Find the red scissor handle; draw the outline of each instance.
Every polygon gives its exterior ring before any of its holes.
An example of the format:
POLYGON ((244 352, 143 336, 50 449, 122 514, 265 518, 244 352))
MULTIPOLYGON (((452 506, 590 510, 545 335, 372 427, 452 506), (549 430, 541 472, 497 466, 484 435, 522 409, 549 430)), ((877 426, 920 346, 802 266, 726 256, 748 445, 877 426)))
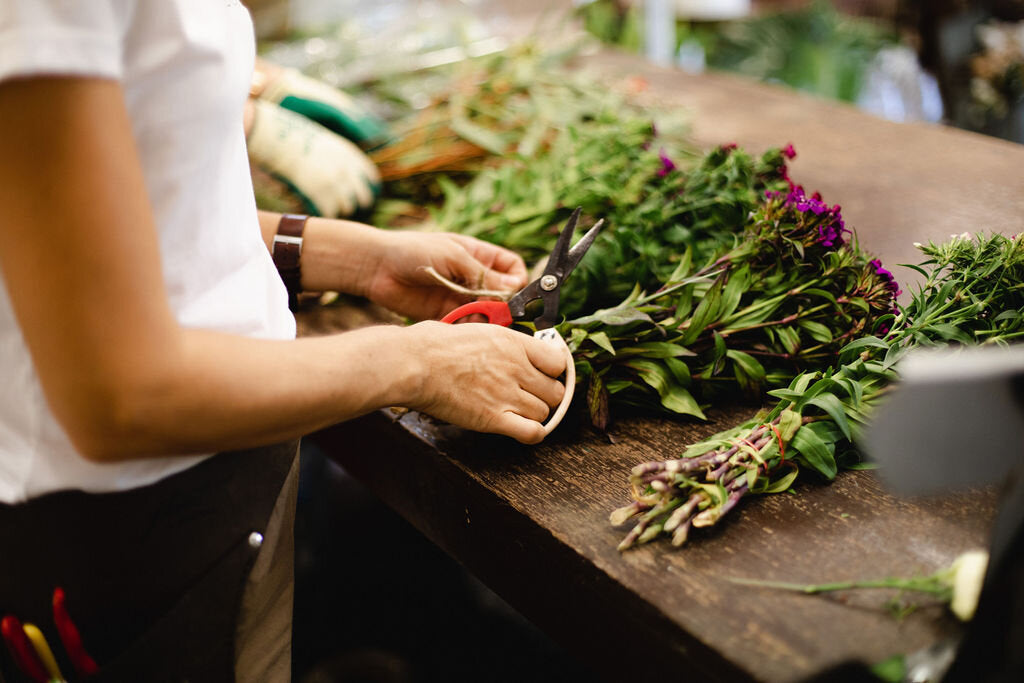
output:
POLYGON ((489 323, 507 327, 511 325, 513 320, 508 304, 502 301, 475 301, 461 306, 450 312, 441 319, 442 322, 451 324, 463 318, 473 314, 480 314, 485 316, 489 323))

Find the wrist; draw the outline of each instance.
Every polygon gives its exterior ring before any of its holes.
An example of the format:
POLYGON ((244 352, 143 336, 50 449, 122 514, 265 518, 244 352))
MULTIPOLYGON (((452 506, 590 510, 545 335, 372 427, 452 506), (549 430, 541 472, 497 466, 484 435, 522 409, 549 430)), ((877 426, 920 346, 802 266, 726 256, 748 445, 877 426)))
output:
POLYGON ((358 296, 366 296, 373 276, 381 266, 386 248, 386 232, 365 224, 343 220, 313 217, 307 222, 304 236, 302 270, 302 288, 308 291, 337 291, 358 296))

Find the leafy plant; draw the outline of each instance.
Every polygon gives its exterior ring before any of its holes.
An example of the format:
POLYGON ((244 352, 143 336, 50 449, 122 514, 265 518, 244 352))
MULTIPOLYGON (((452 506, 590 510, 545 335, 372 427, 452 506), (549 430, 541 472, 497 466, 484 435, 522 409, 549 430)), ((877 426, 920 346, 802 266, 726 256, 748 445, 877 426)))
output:
POLYGON ((608 421, 610 403, 640 406, 647 412, 662 411, 705 417, 694 392, 706 403, 720 393, 738 388, 749 398, 760 402, 767 386, 785 385, 798 371, 834 365, 840 348, 847 342, 873 330, 891 316, 897 287, 889 274, 851 242, 838 206, 827 206, 818 195, 809 197, 797 186, 786 195, 772 191, 748 219, 746 228, 729 249, 720 249, 700 268, 691 264, 692 250, 685 252, 662 287, 647 296, 638 285, 620 305, 563 323, 559 328, 575 354, 578 376, 588 383, 588 406, 592 422, 602 429, 608 421))
POLYGON ((1024 336, 1024 239, 994 235, 972 239, 965 235, 942 244, 919 247, 929 259, 916 268, 926 279, 907 306, 874 321, 880 332, 851 341, 840 351, 839 362, 823 372, 807 372, 795 378, 788 388, 768 392, 780 401, 769 412, 690 447, 677 459, 644 463, 633 468, 630 479, 634 502, 612 513, 611 522, 616 525, 638 516, 638 522, 619 545, 622 550, 669 533, 675 546, 685 543, 692 528, 713 525, 749 494, 787 491, 803 467, 831 480, 840 467, 859 467, 859 457, 854 447, 858 432, 898 376, 895 365, 911 348, 942 345, 1008 344, 1024 336))

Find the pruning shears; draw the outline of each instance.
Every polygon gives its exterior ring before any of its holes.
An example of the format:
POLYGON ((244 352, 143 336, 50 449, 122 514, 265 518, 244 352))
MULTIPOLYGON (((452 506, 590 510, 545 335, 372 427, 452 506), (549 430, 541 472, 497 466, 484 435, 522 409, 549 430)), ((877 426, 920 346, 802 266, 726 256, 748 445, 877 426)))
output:
POLYGON ((444 316, 441 321, 447 323, 454 323, 473 314, 483 315, 489 323, 507 327, 527 317, 527 304, 540 299, 543 305, 543 312, 533 320, 536 338, 564 347, 567 358, 565 385, 566 390, 561 403, 544 426, 545 435, 555 428, 564 415, 572 398, 575 384, 575 368, 571 353, 565 341, 553 327, 560 321, 558 313, 560 289, 594 242, 604 223, 602 218, 592 227, 570 249, 570 244, 581 213, 581 208, 576 208, 558 238, 541 275, 506 301, 477 301, 462 305, 444 316))

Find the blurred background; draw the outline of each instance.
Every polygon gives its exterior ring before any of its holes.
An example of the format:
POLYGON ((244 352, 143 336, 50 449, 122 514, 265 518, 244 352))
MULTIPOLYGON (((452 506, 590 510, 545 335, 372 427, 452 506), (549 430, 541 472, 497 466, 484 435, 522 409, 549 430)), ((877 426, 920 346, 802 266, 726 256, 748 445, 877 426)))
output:
MULTIPOLYGON (((707 70, 726 71, 852 105, 888 120, 948 125, 1024 143, 1024 0, 588 0, 245 0, 254 15, 262 55, 279 64, 295 67, 353 95, 386 121, 428 106, 432 100, 429 68, 502 51, 518 39, 543 34, 548 44, 581 50, 622 50, 665 66, 697 73, 707 70)), ((297 526, 294 680, 304 682, 592 681, 598 678, 585 664, 563 651, 311 445, 305 444, 297 526)))
POLYGON ((375 75, 415 53, 427 53, 456 46, 474 46, 477 52, 498 49, 494 40, 522 37, 559 21, 565 32, 581 28, 606 45, 647 56, 654 61, 692 71, 712 69, 734 72, 829 98, 847 101, 889 120, 938 122, 1024 143, 1024 0, 493 0, 249 0, 260 36, 267 42, 306 35, 311 42, 298 50, 275 52, 279 60, 308 67, 308 61, 329 58, 336 71, 343 55, 361 63, 340 72, 320 74, 342 86, 370 76, 366 66, 373 62, 375 75))

